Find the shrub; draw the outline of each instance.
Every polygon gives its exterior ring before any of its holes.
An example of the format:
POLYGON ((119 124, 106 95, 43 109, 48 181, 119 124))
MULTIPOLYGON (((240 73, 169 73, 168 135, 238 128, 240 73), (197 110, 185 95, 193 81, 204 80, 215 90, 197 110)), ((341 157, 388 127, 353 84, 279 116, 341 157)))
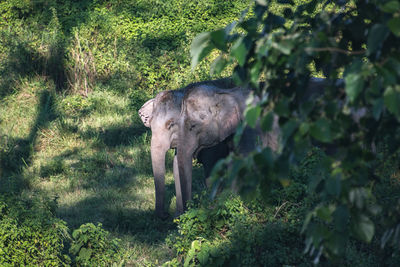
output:
POLYGON ((102 228, 102 224, 95 225, 91 223, 81 225, 78 229, 73 231, 72 236, 73 240, 70 249, 70 253, 75 256, 74 260, 77 265, 86 266, 105 266, 121 262, 122 256, 119 245, 120 239, 111 239, 108 232, 102 228))
POLYGON ((55 208, 55 204, 54 200, 44 199, 38 197, 22 198, 0 196, 0 265, 18 265, 23 266, 27 265, 48 266, 65 266, 70 263, 70 258, 64 252, 64 244, 68 237, 68 228, 65 222, 54 217, 53 213, 55 208))

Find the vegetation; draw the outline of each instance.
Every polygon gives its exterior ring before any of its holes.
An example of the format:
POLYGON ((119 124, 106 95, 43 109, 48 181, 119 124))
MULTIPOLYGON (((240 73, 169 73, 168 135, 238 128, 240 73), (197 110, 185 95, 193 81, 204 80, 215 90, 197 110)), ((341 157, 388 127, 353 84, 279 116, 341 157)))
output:
POLYGON ((310 1, 299 5, 292 1, 279 1, 276 9, 270 8, 273 1, 255 1, 253 14, 216 31, 203 33, 194 39, 191 53, 194 66, 212 50, 217 49, 221 51, 220 56, 213 63, 213 71, 219 73, 228 65, 234 64, 233 78, 240 84, 251 84, 258 88, 255 92, 262 100, 254 106, 249 106, 245 113, 247 125, 254 127, 258 118, 264 131, 270 131, 274 116, 278 114, 281 133, 281 147, 276 155, 269 148, 261 149, 246 157, 231 155, 219 170, 231 169, 226 173, 217 171, 215 177, 218 183, 226 181, 235 181, 243 195, 253 194, 258 190, 267 196, 274 183, 286 186, 292 182, 288 177, 288 169, 298 169, 302 160, 316 143, 325 148, 330 145, 335 149, 320 161, 319 171, 308 178, 308 193, 317 197, 317 201, 304 219, 302 230, 306 237, 306 250, 318 264, 321 255, 331 259, 345 253, 346 244, 354 238, 367 243, 372 242, 376 232, 380 232, 381 247, 391 252, 398 262, 400 236, 395 233, 400 230, 398 174, 400 103, 399 78, 400 56, 399 52, 400 6, 399 1, 310 1), (396 159, 390 171, 392 177, 397 181, 391 194, 381 195, 377 189, 387 182, 378 173, 388 159, 396 159), (311 96, 307 87, 313 75, 312 68, 326 79, 324 89, 311 96), (391 207, 379 205, 385 198, 390 199, 391 207), (264 79, 263 87, 258 83, 264 79))
MULTIPOLYGON (((359 11, 358 0, 346 6, 338 0, 323 9, 313 1, 252 1, 247 14, 241 12, 250 6, 247 0, 222 1, 144 0, 25 1, 15 0, 0 2, 0 265, 147 266, 237 265, 298 266, 313 265, 314 253, 304 254, 304 236, 313 238, 314 252, 325 246, 320 261, 324 265, 363 266, 398 265, 400 261, 396 232, 399 208, 395 201, 400 200, 399 156, 396 144, 398 81, 398 1, 389 1, 385 4, 370 3, 359 11), (241 196, 222 191, 213 199, 203 189, 201 181, 202 171, 198 164, 194 169, 194 190, 197 194, 188 212, 178 218, 162 221, 154 216, 154 190, 149 147, 150 134, 141 122, 136 112, 144 102, 160 91, 180 88, 191 82, 231 75, 232 71, 243 81, 257 83, 259 78, 268 79, 266 91, 270 92, 269 101, 247 111, 248 121, 261 114, 263 124, 268 130, 268 111, 272 110, 284 118, 281 122, 287 137, 281 157, 272 161, 286 160, 301 140, 334 141, 341 145, 349 145, 347 137, 339 134, 348 131, 330 124, 333 118, 346 119, 341 109, 325 112, 324 120, 315 122, 325 105, 316 106, 300 119, 291 117, 298 106, 291 101, 295 94, 280 83, 289 80, 294 88, 313 73, 333 79, 343 76, 348 84, 344 91, 354 97, 348 104, 360 107, 365 103, 376 108, 365 120, 383 124, 368 126, 378 132, 366 136, 364 121, 351 131, 356 138, 351 153, 343 153, 342 157, 354 157, 353 166, 336 164, 335 172, 342 177, 335 180, 323 163, 333 161, 318 149, 302 150, 287 164, 273 172, 268 170, 269 177, 248 174, 260 154, 252 154, 246 161, 235 155, 230 156, 241 169, 241 196), (265 19, 271 27, 266 55, 257 58, 254 44, 258 41, 265 19), (343 31, 343 22, 349 19, 362 27, 385 33, 374 37, 351 35, 365 31, 346 26, 349 32, 343 31), (379 151, 375 156, 357 149, 363 140, 369 141, 385 132, 377 144, 379 151), (341 248, 339 257, 331 244, 332 236, 344 236, 347 242, 337 241, 341 248), (325 30, 337 7, 348 12, 325 30), (380 207, 381 213, 362 219, 371 203, 380 207), (348 226, 355 212, 360 215, 358 233, 348 226), (200 35, 210 45, 196 51, 196 44, 206 44, 194 38, 203 32, 217 33, 200 35), (236 30, 224 33, 218 29, 238 20, 236 30), (344 225, 339 235, 331 235, 338 221, 344 225), (326 46, 350 52, 317 51, 326 46), (227 52, 221 57, 211 49, 215 46, 227 52), (346 209, 349 215, 341 220, 336 214, 346 209), (361 54, 353 52, 371 48, 373 52, 361 54), (346 178, 358 171, 361 179, 346 178), (311 35, 296 35, 301 29, 311 35), (191 62, 199 64, 192 72, 191 62), (299 8, 302 21, 296 20, 299 8), (364 20, 371 10, 375 15, 364 20), (310 46, 316 51, 303 51, 310 46), (354 203, 348 196, 352 191, 354 203), (212 63, 213 75, 208 72, 212 63), (190 45, 194 41, 191 58, 190 45), (345 42, 350 37, 359 39, 345 42), (289 172, 278 172, 286 168, 289 172)), ((174 213, 174 189, 171 166, 167 166, 167 191, 170 213, 174 213)), ((220 177, 235 178, 235 173, 229 172, 220 177)), ((328 87, 334 96, 335 86, 328 87)))

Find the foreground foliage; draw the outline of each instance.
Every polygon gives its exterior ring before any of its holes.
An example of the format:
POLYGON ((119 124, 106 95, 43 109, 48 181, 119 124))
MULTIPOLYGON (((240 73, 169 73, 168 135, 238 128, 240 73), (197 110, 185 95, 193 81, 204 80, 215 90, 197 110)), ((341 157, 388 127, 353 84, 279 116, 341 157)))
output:
MULTIPOLYGON (((264 132, 271 130, 273 116, 278 114, 282 138, 280 151, 275 156, 268 148, 252 153, 249 157, 231 156, 221 170, 234 166, 225 177, 226 181, 236 180, 242 194, 254 194, 255 189, 267 193, 273 183, 290 184, 288 177, 289 166, 297 169, 300 161, 314 144, 336 148, 320 164, 320 171, 312 176, 308 186, 309 193, 317 194, 319 200, 304 220, 302 231, 306 236, 306 251, 313 255, 317 264, 322 254, 330 258, 343 254, 349 240, 355 238, 368 243, 373 240, 378 225, 383 225, 384 233, 380 233, 382 247, 398 251, 400 239, 399 230, 399 190, 388 196, 393 206, 379 206, 377 202, 376 184, 381 182, 376 173, 382 163, 391 158, 397 158, 400 141, 400 92, 399 88, 400 74, 400 4, 397 0, 375 1, 360 0, 356 1, 311 1, 296 6, 295 1, 279 1, 276 9, 270 9, 272 1, 257 0, 250 14, 222 29, 198 35, 192 45, 192 62, 194 66, 214 49, 221 50, 220 56, 212 64, 211 70, 218 73, 230 64, 234 65, 233 77, 238 83, 255 85, 258 89, 260 79, 266 81, 264 86, 254 92, 262 99, 256 106, 249 107, 245 115, 247 125, 254 126, 259 117, 264 132), (326 79, 325 89, 311 96, 307 88, 313 68, 326 79)), ((398 160, 391 172, 397 178, 398 160)))
POLYGON ((69 237, 68 228, 65 222, 59 219, 54 217, 55 206, 52 200, 46 199, 41 199, 36 196, 22 198, 17 198, 9 196, 0 196, 0 263, 2 266, 27 265, 63 266, 70 263, 70 258, 64 251, 64 247, 69 237))
MULTIPOLYGON (((301 162, 298 169, 291 169, 289 176, 292 182, 284 187, 278 184, 273 185, 268 195, 259 191, 255 192, 256 197, 252 199, 244 199, 226 192, 211 200, 208 193, 195 197, 194 203, 187 212, 174 221, 178 224, 178 231, 170 235, 167 239, 167 244, 174 248, 177 257, 165 264, 167 266, 178 266, 182 264, 186 266, 244 266, 314 266, 313 258, 304 253, 304 239, 300 233, 309 210, 318 205, 319 199, 318 195, 309 191, 309 183, 312 182, 312 177, 320 171, 319 164, 327 157, 320 149, 313 149, 301 162)), ((388 249, 382 252, 379 238, 374 238, 371 244, 367 245, 362 242, 353 239, 346 244, 340 257, 329 260, 325 258, 320 259, 320 265, 326 266, 397 266, 400 260, 400 252, 388 249)), ((387 176, 388 172, 392 174, 398 165, 398 157, 395 161, 389 162, 380 171, 382 177, 375 187, 375 195, 377 203, 390 202, 392 198, 387 195, 389 191, 395 195, 399 193, 400 187, 400 179, 387 176)), ((378 227, 380 233, 384 228, 378 227)))

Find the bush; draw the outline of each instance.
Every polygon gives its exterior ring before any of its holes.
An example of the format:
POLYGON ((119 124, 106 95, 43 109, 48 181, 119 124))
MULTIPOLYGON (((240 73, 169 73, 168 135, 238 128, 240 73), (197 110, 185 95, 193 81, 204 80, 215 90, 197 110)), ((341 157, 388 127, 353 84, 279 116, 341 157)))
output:
MULTIPOLYGON (((201 265, 199 266, 258 266, 296 265, 301 262, 305 264, 310 264, 303 252, 303 243, 299 234, 297 225, 288 220, 294 211, 285 211, 278 217, 276 209, 265 208, 263 203, 256 200, 246 203, 237 196, 223 195, 212 201, 205 197, 200 197, 197 204, 190 207, 188 211, 175 220, 178 225, 178 232, 169 236, 166 242, 177 252, 177 258, 165 264, 174 265, 181 261, 186 266, 201 265)), ((296 219, 300 218, 298 214, 296 219)))
POLYGON ((54 200, 44 199, 37 197, 21 198, 0 196, 0 265, 19 265, 24 266, 28 265, 47 266, 65 266, 70 263, 70 259, 68 255, 64 253, 64 245, 69 236, 68 229, 65 222, 54 217, 53 213, 55 208, 55 204, 54 200))
POLYGON ((96 226, 91 223, 81 225, 78 229, 73 231, 72 236, 73 240, 70 249, 70 253, 75 256, 74 260, 77 265, 84 266, 103 266, 110 265, 114 263, 120 263, 122 260, 122 255, 119 246, 120 239, 113 239, 109 238, 109 233, 103 229, 100 223, 96 226))

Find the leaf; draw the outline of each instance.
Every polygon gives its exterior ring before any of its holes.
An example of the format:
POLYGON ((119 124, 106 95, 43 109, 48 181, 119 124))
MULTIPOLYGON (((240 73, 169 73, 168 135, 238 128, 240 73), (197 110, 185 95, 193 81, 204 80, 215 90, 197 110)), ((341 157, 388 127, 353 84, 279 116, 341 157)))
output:
POLYGON ((192 59, 191 64, 193 70, 202 59, 203 59, 215 48, 211 41, 211 35, 209 32, 205 32, 198 35, 194 38, 192 43, 191 46, 191 51, 190 51, 192 59))
POLYGON ((399 119, 400 119, 400 86, 396 85, 395 87, 391 86, 386 89, 384 93, 384 103, 388 110, 392 113, 399 119))
POLYGON ((365 202, 366 202, 367 194, 366 190, 363 188, 353 188, 349 193, 349 199, 350 203, 356 206, 359 210, 363 209, 365 202))
POLYGON ((226 41, 226 34, 224 29, 219 29, 221 30, 214 31, 210 33, 210 36, 212 41, 216 48, 221 49, 219 50, 225 51, 227 50, 226 41))
POLYGON ((221 73, 225 68, 228 64, 228 61, 222 56, 218 56, 212 63, 210 69, 211 74, 213 75, 217 75, 221 73))
POLYGON ((372 240, 374 233, 375 229, 374 224, 367 216, 363 214, 359 214, 358 216, 353 216, 354 220, 352 222, 352 230, 355 235, 361 240, 368 243, 372 240))
POLYGON ((396 17, 397 18, 393 18, 388 21, 387 25, 392 32, 392 33, 398 37, 400 37, 400 18, 396 17))
POLYGON ((246 42, 244 37, 241 37, 236 40, 232 46, 231 51, 231 55, 235 58, 236 58, 240 66, 243 67, 246 61, 246 57, 248 52, 248 48, 246 46, 246 42))
POLYGON ((301 135, 305 135, 307 132, 308 134, 308 132, 310 128, 310 124, 306 122, 304 122, 300 124, 299 131, 301 135))
POLYGON ((396 0, 394 0, 389 2, 388 2, 381 6, 381 10, 388 13, 394 13, 400 10, 400 2, 396 0))
POLYGON ((274 114, 271 112, 268 113, 268 114, 262 117, 261 122, 261 129, 265 132, 267 132, 271 130, 273 125, 274 118, 274 114))
POLYGON ((246 121, 250 127, 254 128, 256 125, 257 119, 259 118, 261 111, 261 107, 259 106, 253 106, 246 109, 245 114, 246 121))
POLYGON ((325 206, 321 206, 316 209, 316 214, 319 218, 328 222, 330 222, 332 218, 332 214, 333 210, 329 207, 325 206))
POLYGON ((319 141, 326 143, 328 143, 332 141, 332 135, 330 127, 330 123, 327 119, 323 118, 321 118, 311 125, 310 129, 310 133, 312 137, 313 137, 319 141))
POLYGON ((245 128, 243 123, 240 123, 236 130, 236 132, 233 139, 234 143, 235 148, 236 147, 238 146, 245 128))
POLYGON ((259 80, 261 70, 262 70, 263 65, 261 60, 259 60, 255 62, 250 69, 250 77, 251 81, 253 84, 257 84, 259 80))
POLYGON ((197 257, 201 266, 203 266, 208 262, 209 254, 208 250, 207 250, 203 248, 198 254, 197 257))
POLYGON ((353 62, 350 73, 348 73, 345 77, 345 90, 350 102, 354 102, 363 89, 364 87, 364 80, 360 73, 361 71, 361 65, 358 67, 354 67, 354 63, 353 62))
POLYGON ((369 31, 367 43, 367 54, 368 56, 372 54, 377 51, 380 46, 381 48, 381 46, 388 36, 389 34, 389 30, 385 25, 381 24, 374 24, 369 31))
POLYGON ((278 102, 275 107, 275 112, 281 117, 289 117, 290 113, 289 104, 289 100, 286 98, 284 98, 278 102))

